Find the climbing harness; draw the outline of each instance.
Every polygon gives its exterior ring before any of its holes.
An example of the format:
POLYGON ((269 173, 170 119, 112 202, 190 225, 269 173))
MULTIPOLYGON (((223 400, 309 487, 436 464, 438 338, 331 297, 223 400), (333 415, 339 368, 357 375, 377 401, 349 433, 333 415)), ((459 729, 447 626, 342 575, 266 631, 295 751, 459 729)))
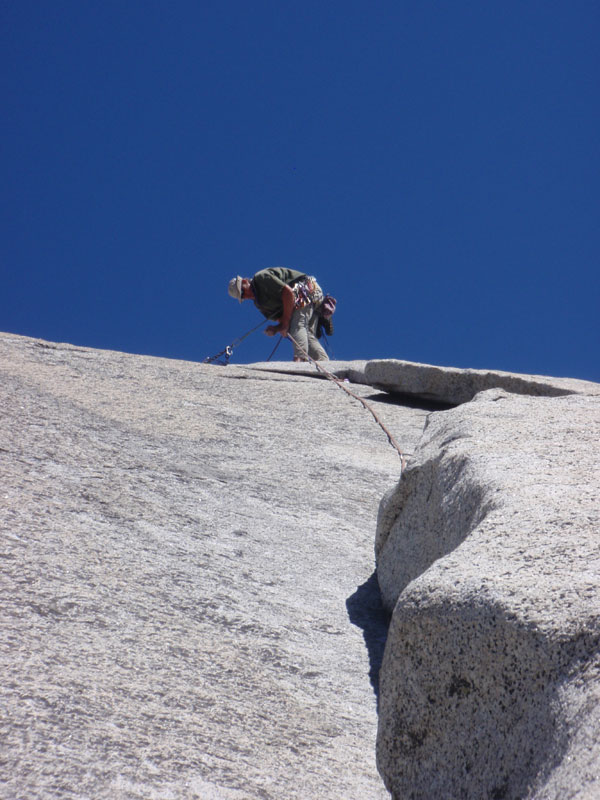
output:
POLYGON ((342 389, 349 395, 361 403, 365 409, 371 413, 377 423, 386 435, 390 444, 396 451, 400 457, 401 467, 401 475, 404 470, 406 465, 405 456, 389 430, 388 430, 372 407, 361 397, 353 392, 345 385, 343 381, 324 368, 320 363, 311 358, 301 345, 288 333, 287 335, 304 357, 329 379, 342 389))
POLYGON ((213 364, 225 366, 229 365, 229 360, 233 352, 233 348, 239 345, 244 339, 263 325, 270 320, 262 320, 261 322, 246 333, 239 337, 238 337, 230 344, 216 355, 205 358, 202 363, 209 364, 213 364))

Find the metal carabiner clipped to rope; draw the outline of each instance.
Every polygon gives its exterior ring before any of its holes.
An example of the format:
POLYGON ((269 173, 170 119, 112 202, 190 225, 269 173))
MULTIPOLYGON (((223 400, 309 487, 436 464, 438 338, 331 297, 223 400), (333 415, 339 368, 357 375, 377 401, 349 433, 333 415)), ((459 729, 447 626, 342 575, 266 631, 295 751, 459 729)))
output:
POLYGON ((228 345, 225 349, 216 354, 216 355, 205 358, 202 363, 209 364, 215 364, 224 366, 228 366, 229 360, 233 352, 233 348, 232 345, 228 345))
POLYGON ((202 363, 209 364, 215 364, 225 366, 229 365, 229 360, 233 352, 233 348, 240 344, 245 338, 265 324, 269 320, 262 320, 261 322, 243 335, 237 338, 224 349, 215 355, 205 358, 202 363))

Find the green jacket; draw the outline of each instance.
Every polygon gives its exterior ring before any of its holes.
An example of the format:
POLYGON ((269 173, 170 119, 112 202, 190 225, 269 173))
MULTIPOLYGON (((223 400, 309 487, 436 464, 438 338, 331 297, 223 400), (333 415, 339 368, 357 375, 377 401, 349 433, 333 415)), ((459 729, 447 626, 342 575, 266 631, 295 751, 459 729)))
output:
POLYGON ((255 274, 251 282, 255 297, 254 304, 267 319, 279 320, 283 314, 282 293, 283 287, 287 285, 291 287, 300 280, 306 277, 305 273, 283 267, 263 269, 255 274))

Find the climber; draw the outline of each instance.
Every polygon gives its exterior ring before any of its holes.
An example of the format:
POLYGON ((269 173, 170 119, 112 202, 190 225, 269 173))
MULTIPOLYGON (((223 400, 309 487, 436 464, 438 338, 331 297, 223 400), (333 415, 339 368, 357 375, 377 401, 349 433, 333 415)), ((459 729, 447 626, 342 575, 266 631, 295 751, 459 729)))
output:
POLYGON ((317 330, 320 320, 319 311, 324 298, 323 292, 315 278, 298 271, 283 267, 262 269, 250 279, 237 276, 231 279, 228 286, 228 294, 241 302, 248 299, 253 300, 255 305, 268 320, 276 320, 278 324, 268 326, 264 332, 271 337, 278 333, 283 337, 290 335, 294 349, 294 361, 307 361, 306 354, 316 361, 328 361, 328 356, 318 340, 317 330))

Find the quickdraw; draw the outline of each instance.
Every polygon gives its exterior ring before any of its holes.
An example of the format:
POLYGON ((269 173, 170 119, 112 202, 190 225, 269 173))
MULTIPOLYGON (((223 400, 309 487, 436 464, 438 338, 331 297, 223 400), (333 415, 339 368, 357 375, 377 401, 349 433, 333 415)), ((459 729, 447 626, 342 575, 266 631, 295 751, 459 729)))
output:
POLYGON ((233 347, 229 344, 225 349, 213 356, 210 356, 204 359, 202 363, 209 364, 211 363, 219 365, 227 366, 230 358, 233 352, 233 347))
POLYGON ((209 364, 215 364, 225 366, 227 366, 230 358, 233 352, 233 348, 237 346, 248 336, 267 322, 269 320, 262 320, 260 323, 243 335, 235 339, 231 344, 215 355, 205 358, 202 363, 209 364))

